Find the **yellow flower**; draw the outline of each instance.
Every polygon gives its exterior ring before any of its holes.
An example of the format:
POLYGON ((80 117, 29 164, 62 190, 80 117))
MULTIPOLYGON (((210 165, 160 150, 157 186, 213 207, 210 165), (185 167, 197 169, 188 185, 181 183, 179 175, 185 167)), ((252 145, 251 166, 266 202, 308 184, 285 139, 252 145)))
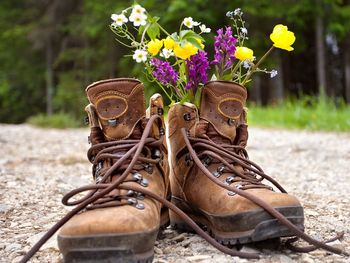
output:
POLYGON ((159 52, 163 45, 163 40, 155 39, 156 40, 151 40, 147 45, 147 49, 149 53, 153 56, 156 56, 159 52))
POLYGON ((174 48, 175 42, 171 37, 167 37, 167 38, 163 40, 164 44, 164 47, 167 49, 172 50, 174 48))
POLYGON ((290 51, 294 50, 294 48, 290 46, 295 42, 296 39, 294 33, 288 30, 288 27, 281 24, 279 24, 275 26, 272 33, 270 34, 270 38, 274 44, 272 45, 278 48, 290 51))
POLYGON ((253 61, 253 50, 249 48, 245 47, 236 47, 235 56, 238 59, 242 61, 246 60, 253 61))
POLYGON ((194 55, 198 52, 198 48, 197 48, 193 45, 192 44, 187 42, 188 43, 184 44, 181 48, 181 46, 177 44, 175 44, 174 50, 174 54, 178 57, 182 59, 186 59, 194 55))

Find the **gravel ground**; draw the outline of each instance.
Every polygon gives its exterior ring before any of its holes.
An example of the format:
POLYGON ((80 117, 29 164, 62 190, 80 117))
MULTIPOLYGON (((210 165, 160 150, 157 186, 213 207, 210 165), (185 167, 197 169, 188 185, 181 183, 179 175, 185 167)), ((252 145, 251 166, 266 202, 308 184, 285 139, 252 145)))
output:
MULTIPOLYGON (((55 130, 34 128, 27 125, 0 125, 0 262, 18 262, 22 256, 47 230, 69 210, 60 203, 62 196, 70 190, 87 183, 91 180, 90 165, 86 158, 88 129, 55 130)), ((349 201, 350 181, 349 165, 350 157, 350 135, 346 134, 275 130, 250 128, 249 154, 251 158, 265 168, 265 172, 273 176, 291 193, 297 196, 305 206, 306 220, 306 232, 317 238, 330 237, 341 231, 345 232, 344 239, 336 241, 332 244, 350 251, 350 205, 349 201)), ((155 262, 248 262, 248 260, 228 257, 210 246, 198 236, 185 233, 180 234, 169 228, 162 232, 155 248, 155 262)), ((260 248, 246 246, 242 248, 246 251, 260 251, 262 258, 251 262, 350 262, 349 258, 328 253, 322 250, 317 250, 308 254, 298 254, 282 248, 272 248, 267 246, 260 248)), ((63 262, 54 235, 33 258, 31 262, 63 262)))

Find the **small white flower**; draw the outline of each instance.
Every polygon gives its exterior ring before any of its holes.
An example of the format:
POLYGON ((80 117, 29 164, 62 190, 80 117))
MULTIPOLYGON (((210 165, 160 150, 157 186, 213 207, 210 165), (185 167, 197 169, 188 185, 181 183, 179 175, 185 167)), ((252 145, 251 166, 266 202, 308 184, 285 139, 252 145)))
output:
POLYGON ((114 22, 113 25, 120 26, 121 26, 125 23, 129 21, 128 20, 124 14, 113 14, 112 13, 111 18, 114 22))
POLYGON ((270 77, 273 78, 278 75, 278 71, 276 70, 272 70, 270 73, 270 77))
POLYGON ((142 6, 138 5, 134 5, 132 11, 132 13, 143 14, 144 14, 146 10, 142 6))
POLYGON ((137 51, 136 49, 133 55, 133 59, 138 63, 145 62, 147 61, 147 51, 141 49, 137 49, 137 51))
POLYGON ((240 29, 242 34, 246 35, 248 33, 247 28, 243 27, 241 28, 240 29))
POLYGON ((253 56, 252 61, 256 61, 256 56, 253 56))
POLYGON ((226 14, 227 17, 232 18, 234 14, 233 15, 233 11, 228 11, 226 14))
POLYGON ((250 68, 250 61, 248 60, 244 60, 243 63, 243 68, 248 69, 250 68))
POLYGON ((206 27, 207 26, 203 24, 199 26, 200 29, 202 33, 210 33, 211 31, 211 29, 206 27))
POLYGON ((163 57, 167 59, 170 57, 174 55, 173 51, 170 49, 163 48, 161 53, 160 54, 161 57, 163 57))
POLYGON ((147 16, 144 14, 143 13, 141 14, 133 12, 132 12, 129 18, 130 21, 133 22, 133 23, 135 27, 142 26, 146 25, 147 16))
POLYGON ((195 22, 194 22, 192 17, 186 17, 183 21, 183 23, 186 27, 191 28, 193 28, 195 22))
POLYGON ((243 15, 243 11, 242 13, 241 8, 236 8, 233 12, 233 13, 235 16, 239 16, 243 15))

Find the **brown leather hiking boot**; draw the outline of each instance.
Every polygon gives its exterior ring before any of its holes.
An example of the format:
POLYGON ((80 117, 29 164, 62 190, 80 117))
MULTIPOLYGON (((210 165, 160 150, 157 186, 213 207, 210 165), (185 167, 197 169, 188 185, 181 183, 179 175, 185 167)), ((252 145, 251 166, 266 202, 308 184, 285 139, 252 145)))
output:
MULTIPOLYGON (((286 193, 284 189, 271 178, 264 174, 261 168, 249 160, 245 148, 248 137, 246 118, 246 113, 244 109, 247 93, 244 87, 230 82, 220 81, 209 82, 203 89, 199 114, 195 106, 191 104, 176 104, 169 110, 169 138, 171 154, 171 169, 170 176, 172 196, 172 202, 180 208, 199 224, 206 226, 216 240, 223 244, 239 244, 264 240, 278 237, 295 235, 289 228, 277 221, 276 216, 272 216, 265 210, 276 210, 301 230, 303 230, 304 215, 302 206, 296 198, 286 193), (276 192, 270 186, 272 182, 281 192, 276 192), (269 185, 262 183, 263 179, 270 181, 269 185)), ((171 224, 186 231, 189 227, 174 213, 170 212, 171 224)))
POLYGON ((159 228, 168 223, 168 213, 159 202, 144 195, 141 190, 149 191, 163 198, 168 198, 170 187, 168 177, 167 151, 164 137, 163 112, 163 102, 160 95, 154 95, 150 100, 150 106, 146 116, 144 89, 143 84, 133 79, 113 79, 96 82, 87 87, 86 91, 90 103, 86 108, 88 114, 91 133, 89 138, 92 146, 87 154, 93 165, 94 184, 74 190, 63 198, 63 203, 70 205, 78 205, 85 208, 82 212, 72 217, 61 229, 58 236, 58 244, 66 262, 152 262, 154 244, 159 228), (89 191, 85 197, 77 201, 68 201, 72 196, 84 191, 89 191))

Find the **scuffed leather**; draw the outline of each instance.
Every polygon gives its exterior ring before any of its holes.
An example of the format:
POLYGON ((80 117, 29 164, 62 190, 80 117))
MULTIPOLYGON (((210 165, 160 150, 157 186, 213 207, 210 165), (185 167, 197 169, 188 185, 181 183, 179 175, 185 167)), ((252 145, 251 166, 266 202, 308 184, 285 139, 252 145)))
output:
POLYGON ((244 87, 234 83, 225 81, 211 81, 206 84, 202 91, 200 113, 200 118, 205 120, 212 124, 212 125, 219 134, 233 142, 236 135, 236 130, 233 126, 237 127, 240 119, 243 112, 243 108, 245 105, 247 97, 247 92, 244 87))
MULTIPOLYGON (((145 104, 144 89, 143 84, 136 80, 132 79, 114 79, 97 82, 91 85, 87 88, 87 93, 91 103, 85 108, 88 114, 91 131, 90 137, 92 145, 114 139, 121 139, 126 137, 129 139, 140 139, 143 128, 147 123, 145 104), (104 120, 117 115, 126 125, 118 125, 115 127, 109 127, 104 120), (111 115, 106 115, 103 110, 106 106, 111 115), (128 104, 123 104, 124 100, 128 104), (119 105, 119 110, 115 107, 119 105)), ((161 220, 167 219, 166 212, 162 214, 160 210, 165 211, 160 203, 151 198, 145 197, 141 202, 145 205, 145 209, 141 210, 131 205, 126 204, 120 206, 104 208, 100 208, 84 211, 76 215, 67 222, 61 229, 59 235, 64 236, 90 236, 104 234, 117 234, 126 235, 131 233, 146 232, 160 228, 161 220)), ((168 155, 166 142, 165 140, 160 150, 162 155, 161 162, 154 165, 152 174, 144 170, 138 171, 149 183, 146 189, 166 199, 170 199, 170 189, 168 155)), ((159 108, 164 108, 163 99, 158 93, 150 98, 150 106, 147 117, 160 113, 159 108)), ((159 138, 159 126, 155 125, 151 132, 150 137, 159 138)), ((102 166, 101 172, 109 168, 113 164, 107 159, 102 166)), ((126 195, 126 190, 115 189, 110 194, 126 195)), ((111 177, 111 181, 115 181, 123 171, 119 171, 111 177)), ((129 181, 121 184, 125 186, 127 185, 140 186, 138 183, 129 181)), ((130 181, 132 177, 130 173, 128 177, 130 181)), ((122 154, 122 152, 117 152, 114 154, 122 154)), ((162 122, 163 128, 166 128, 162 122)))
POLYGON ((105 80, 94 83, 87 87, 86 92, 89 100, 95 107, 99 119, 100 127, 109 140, 122 139, 129 137, 136 125, 145 115, 146 108, 144 98, 144 87, 142 83, 135 79, 125 79, 115 79, 105 80), (116 120, 116 126, 111 125, 107 120, 116 120))
MULTIPOLYGON (((243 87, 233 83, 218 81, 209 82, 203 89, 201 100, 201 109, 198 116, 193 116, 191 121, 185 122, 182 117, 185 112, 191 112, 198 114, 194 105, 187 105, 175 104, 169 111, 169 134, 171 171, 170 175, 172 195, 187 202, 194 210, 201 210, 208 214, 222 216, 259 209, 260 207, 248 200, 238 195, 232 196, 227 195, 228 191, 214 183, 196 166, 191 163, 186 162, 186 151, 184 151, 184 141, 180 133, 180 129, 184 127, 190 131, 191 136, 209 139, 217 143, 225 143, 237 145, 245 147, 248 139, 248 131, 246 121, 246 111, 244 107, 246 98, 246 91, 243 87), (227 124, 227 117, 236 119, 236 125, 231 126, 227 124), (232 105, 233 109, 225 108, 232 105), (183 154, 179 155, 182 149, 183 154)), ((250 189, 244 190, 257 196, 275 207, 284 206, 296 206, 300 205, 299 201, 293 196, 283 193, 279 193, 263 188, 265 189, 250 189)), ((217 170, 219 163, 212 163, 208 166, 208 170, 212 172, 217 170)), ((230 174, 224 172, 219 178, 224 181, 230 174)), ((243 171, 241 166, 235 165, 236 169, 243 171)))

